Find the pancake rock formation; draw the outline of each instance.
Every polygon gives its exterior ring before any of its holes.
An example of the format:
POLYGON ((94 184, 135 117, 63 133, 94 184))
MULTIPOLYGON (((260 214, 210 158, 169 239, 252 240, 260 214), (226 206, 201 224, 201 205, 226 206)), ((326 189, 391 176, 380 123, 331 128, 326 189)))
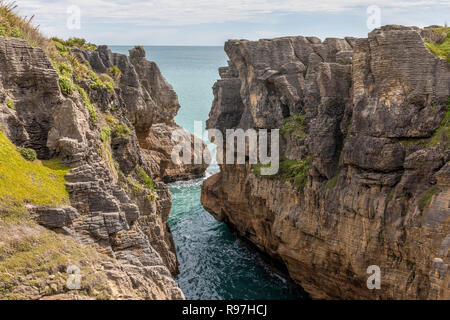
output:
POLYGON ((288 37, 255 41, 235 40, 225 43, 225 50, 229 57, 229 66, 219 69, 221 77, 213 87, 215 97, 207 126, 224 131, 233 128, 280 129, 280 172, 274 176, 260 176, 260 165, 221 165, 221 172, 207 180, 202 186, 202 204, 217 219, 225 222, 264 252, 285 265, 291 278, 315 298, 338 299, 450 299, 449 249, 450 245, 450 65, 447 60, 434 55, 427 47, 426 42, 435 41, 436 28, 386 26, 373 31, 364 39, 347 38, 343 39, 329 38, 323 41, 314 37, 288 37), (370 290, 367 285, 369 267, 374 265, 380 268, 381 289, 370 290))
MULTIPOLYGON (((10 142, 2 142, 1 154, 8 144, 35 151, 39 160, 57 159, 68 169, 65 186, 68 193, 68 202, 63 205, 42 205, 26 200, 22 208, 0 195, 0 299, 184 299, 184 295, 174 280, 178 266, 172 235, 167 223, 172 201, 169 190, 164 182, 203 176, 206 167, 173 166, 166 149, 170 147, 172 131, 179 128, 173 121, 180 107, 176 93, 162 75, 157 65, 145 59, 145 50, 139 47, 130 50, 130 56, 113 53, 104 45, 93 50, 66 46, 61 42, 47 40, 51 49, 32 46, 23 39, 0 37, 0 124, 3 137, 7 137, 10 142), (71 274, 80 274, 79 286, 67 286, 71 274), (160 147, 162 140, 167 144, 164 148, 160 147)), ((31 177, 31 183, 39 183, 38 179, 31 177)), ((1 166, 11 165, 2 161, 1 166)))

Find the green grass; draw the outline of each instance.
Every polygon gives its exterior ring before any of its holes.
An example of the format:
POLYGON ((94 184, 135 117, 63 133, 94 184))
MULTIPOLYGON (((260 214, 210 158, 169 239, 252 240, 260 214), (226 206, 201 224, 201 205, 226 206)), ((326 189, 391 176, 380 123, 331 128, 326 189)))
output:
POLYGON ((397 139, 392 142, 394 143, 400 143, 406 148, 410 147, 414 145, 418 145, 425 148, 434 147, 441 145, 447 149, 450 149, 450 96, 446 101, 446 112, 444 117, 441 122, 440 126, 438 127, 430 138, 423 138, 419 139, 415 138, 407 138, 397 139))
POLYGON ((150 178, 142 167, 138 166, 136 169, 136 171, 137 177, 139 181, 143 186, 152 191, 156 191, 156 187, 152 179, 150 178))
POLYGON ((29 148, 17 147, 17 151, 20 153, 23 158, 29 161, 34 161, 37 159, 37 155, 35 150, 29 148))
POLYGON ((114 66, 108 69, 108 73, 115 78, 118 79, 121 77, 121 72, 117 66, 114 66))
POLYGON ((100 138, 103 143, 108 142, 111 138, 111 132, 110 128, 105 126, 104 128, 103 126, 100 132, 100 138))
POLYGON ((72 76, 73 70, 72 66, 67 63, 63 62, 58 65, 59 73, 63 76, 72 76))
POLYGON ((76 86, 76 88, 78 92, 81 96, 86 107, 89 113, 91 122, 93 123, 97 123, 98 120, 96 108, 91 102, 89 96, 85 90, 79 86, 76 86))
POLYGON ((440 41, 440 43, 435 42, 428 39, 425 42, 426 47, 437 57, 445 59, 450 63, 450 27, 438 27, 433 29, 434 32, 442 35, 443 41, 440 41))
MULTIPOLYGON (((297 189, 302 191, 305 187, 307 182, 307 172, 311 165, 312 161, 310 157, 307 158, 301 161, 291 160, 285 157, 281 157, 280 160, 279 171, 277 175, 264 177, 271 178, 281 179, 289 182, 297 189)), ((270 164, 266 165, 261 164, 253 165, 253 171, 256 176, 261 176, 261 168, 266 168, 270 166, 270 164)))
POLYGON ((440 192, 440 191, 439 187, 435 185, 430 188, 423 193, 422 194, 419 199, 418 202, 418 206, 420 210, 421 211, 422 211, 427 207, 430 205, 432 198, 436 193, 440 192))
POLYGON ((0 36, 9 37, 13 37, 23 39, 27 41, 31 46, 46 48, 47 46, 47 41, 40 33, 37 27, 33 26, 32 23, 33 17, 29 18, 23 18, 16 14, 15 11, 17 6, 16 6, 14 1, 6 1, 0 0, 0 36))
POLYGON ((105 74, 98 75, 94 72, 92 70, 88 70, 88 72, 87 72, 90 77, 90 81, 91 81, 90 87, 95 90, 106 90, 109 92, 113 92, 114 90, 114 82, 112 78, 105 74))
POLYGON ((6 104, 8 108, 13 110, 17 109, 15 107, 15 105, 13 100, 9 98, 6 99, 6 104))
POLYGON ((131 129, 126 125, 124 124, 117 124, 114 128, 113 133, 112 133, 114 137, 118 137, 123 138, 132 133, 131 129))
MULTIPOLYGON (((90 82, 91 89, 98 90, 108 90, 108 92, 114 92, 114 82, 112 78, 107 75, 98 75, 92 71, 89 65, 79 61, 77 57, 71 53, 70 47, 77 47, 83 50, 96 50, 97 48, 94 44, 88 43, 85 39, 79 38, 71 38, 67 40, 63 40, 55 37, 50 39, 43 37, 38 30, 38 28, 32 25, 32 19, 22 18, 15 13, 16 5, 12 2, 5 2, 0 0, 0 35, 25 39, 30 45, 41 47, 44 51, 58 74, 59 78, 58 82, 62 93, 68 96, 72 95, 77 90, 81 95, 90 115, 91 120, 94 124, 97 120, 96 110, 89 100, 89 96, 79 85, 81 81, 85 81, 90 82)), ((14 106, 13 101, 7 102, 8 107, 13 108, 14 106)), ((114 69, 116 75, 118 70, 114 69)))
POLYGON ((450 97, 447 98, 446 107, 446 111, 445 116, 442 121, 440 126, 435 132, 431 138, 430 143, 433 146, 435 146, 442 142, 447 149, 450 148, 450 97))
POLYGON ((307 127, 305 124, 306 115, 296 115, 286 118, 285 122, 280 131, 280 132, 282 136, 286 136, 288 134, 292 137, 299 137, 306 138, 307 136, 307 127))
POLYGON ((108 124, 109 126, 112 130, 112 136, 117 137, 123 138, 132 133, 131 129, 126 125, 119 122, 117 118, 116 118, 111 114, 109 114, 105 116, 105 120, 108 124))
POLYGON ((52 37, 54 38, 50 39, 66 47, 75 47, 79 48, 83 50, 89 50, 93 51, 97 50, 97 46, 95 44, 89 43, 84 39, 83 38, 79 38, 73 37, 66 40, 65 41, 56 37, 52 37))
POLYGON ((75 90, 76 88, 71 78, 70 78, 66 76, 61 76, 58 81, 61 91, 64 95, 70 96, 75 90))
POLYGON ((66 181, 65 176, 70 170, 60 165, 58 160, 42 161, 37 160, 32 162, 24 159, 18 151, 15 145, 11 143, 4 134, 0 131, 0 207, 19 207, 26 204, 47 205, 69 204, 69 197, 65 185, 66 181))
POLYGON ((113 292, 109 287, 107 279, 100 266, 103 261, 111 261, 110 258, 99 253, 93 248, 81 245, 72 238, 58 234, 39 226, 32 221, 24 217, 20 220, 0 219, 0 300, 20 300, 32 298, 31 293, 32 289, 38 291, 43 296, 66 293, 68 290, 66 286, 69 275, 66 271, 68 266, 74 265, 80 268, 82 278, 81 283, 80 295, 90 296, 98 299, 107 298, 113 298, 113 292))

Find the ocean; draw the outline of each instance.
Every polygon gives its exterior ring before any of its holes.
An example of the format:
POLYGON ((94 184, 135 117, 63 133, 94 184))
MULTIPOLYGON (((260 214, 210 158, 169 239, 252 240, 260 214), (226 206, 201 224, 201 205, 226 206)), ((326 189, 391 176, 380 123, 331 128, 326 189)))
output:
MULTIPOLYGON (((260 256, 252 250, 241 240, 235 237, 224 223, 216 221, 209 213, 204 210, 200 202, 201 186, 203 179, 174 183, 169 186, 173 196, 173 205, 169 221, 173 234, 180 266, 180 274, 176 279, 187 299, 220 300, 260 300, 305 299, 304 294, 297 288, 265 266, 260 256)), ((213 99, 212 86, 219 77, 218 68, 227 65, 227 57, 222 47, 151 47, 145 47, 148 59, 157 63, 164 76, 177 92, 181 106, 180 112, 175 119, 177 123, 190 132, 194 131, 194 121, 200 121, 204 124, 208 117, 213 99)), ((111 46, 111 51, 126 54, 132 47, 120 46, 111 46)), ((211 166, 207 172, 207 177, 217 172, 217 167, 211 166)))

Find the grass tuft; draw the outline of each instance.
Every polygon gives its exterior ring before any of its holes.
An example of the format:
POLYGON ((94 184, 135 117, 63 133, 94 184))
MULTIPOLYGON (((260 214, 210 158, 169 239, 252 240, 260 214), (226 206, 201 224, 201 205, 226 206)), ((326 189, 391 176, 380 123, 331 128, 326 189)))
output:
POLYGON ((337 184, 339 176, 339 174, 337 174, 337 175, 330 179, 327 184, 327 189, 331 190, 335 188, 337 184))
POLYGON ((83 50, 89 50, 93 51, 97 50, 97 46, 95 44, 89 43, 85 40, 86 39, 73 37, 65 41, 56 37, 52 37, 54 38, 50 39, 66 47, 75 47, 79 48, 83 50))
POLYGON ((76 88, 78 92, 81 96, 86 107, 89 113, 91 122, 93 123, 97 123, 98 120, 97 116, 97 112, 95 107, 91 102, 89 96, 85 90, 79 86, 76 86, 76 88))
POLYGON ((117 137, 123 138, 132 133, 131 129, 125 124, 121 124, 112 114, 105 115, 105 119, 107 123, 112 130, 112 136, 117 137))
POLYGON ((0 300, 18 300, 31 299, 58 294, 63 294, 67 292, 67 282, 69 275, 66 271, 69 266, 74 265, 80 268, 81 280, 81 289, 77 292, 83 296, 88 296, 99 299, 114 299, 114 294, 110 287, 107 277, 101 270, 102 262, 112 259, 97 252, 94 248, 82 245, 70 237, 55 233, 40 226, 25 216, 20 219, 0 218, 0 300))
POLYGON ((445 59, 450 63, 450 27, 437 27, 432 29, 435 34, 436 34, 438 39, 442 39, 439 41, 433 41, 430 39, 426 39, 425 42, 426 47, 437 57, 445 59))
MULTIPOLYGON (((290 181, 293 186, 298 190, 302 190, 306 187, 308 177, 307 172, 311 165, 312 159, 309 157, 301 161, 291 160, 285 157, 280 157, 280 165, 278 174, 274 176, 264 176, 270 178, 274 178, 281 179, 286 181, 290 181)), ((253 166, 253 171, 255 175, 260 176, 261 168, 270 166, 270 164, 266 166, 261 164, 256 164, 258 165, 253 166)))
POLYGON ((15 105, 13 100, 9 98, 6 99, 6 104, 8 108, 13 110, 17 109, 15 107, 15 105))
POLYGON ((61 76, 58 81, 61 91, 64 95, 70 96, 73 93, 76 88, 71 78, 65 76, 61 76))
POLYGON ((142 167, 138 166, 136 169, 137 177, 139 181, 143 186, 152 191, 156 191, 156 187, 152 179, 150 178, 142 167))
POLYGON ((11 37, 20 38, 25 40, 32 46, 36 47, 40 47, 44 49, 48 48, 48 40, 42 36, 37 27, 33 26, 32 22, 34 17, 35 16, 31 16, 30 18, 18 16, 15 11, 18 8, 14 1, 6 1, 0 0, 0 36, 7 37, 11 37))
POLYGON ((432 198, 436 193, 440 192, 440 191, 439 187, 435 185, 430 188, 423 193, 422 194, 419 199, 418 202, 418 206, 420 210, 421 211, 422 211, 427 207, 430 205, 432 198))
POLYGON ((17 150, 25 160, 31 161, 35 161, 37 158, 37 154, 35 150, 29 148, 17 147, 17 150))
POLYGON ((282 127, 280 132, 282 136, 287 136, 285 135, 289 133, 290 137, 297 137, 306 138, 307 136, 307 127, 305 123, 306 115, 295 115, 290 117, 285 120, 285 124, 282 127))
POLYGON ((110 68, 109 67, 108 72, 109 74, 116 79, 119 79, 121 76, 121 72, 117 66, 114 66, 110 68))
POLYGON ((100 132, 100 138, 103 143, 108 142, 111 138, 111 132, 110 128, 105 126, 104 128, 103 126, 100 132))

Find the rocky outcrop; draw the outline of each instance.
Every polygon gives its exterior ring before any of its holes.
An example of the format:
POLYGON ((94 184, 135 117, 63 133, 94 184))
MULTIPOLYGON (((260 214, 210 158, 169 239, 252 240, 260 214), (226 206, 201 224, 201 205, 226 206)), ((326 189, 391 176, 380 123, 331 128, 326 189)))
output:
POLYGON ((225 49, 230 59, 229 66, 220 69, 221 78, 214 86, 215 97, 207 127, 223 130, 230 128, 254 128, 281 129, 281 172, 275 176, 259 176, 257 168, 251 165, 222 165, 220 173, 208 179, 202 187, 202 204, 213 216, 227 223, 261 250, 285 264, 291 277, 315 298, 374 299, 450 299, 449 247, 450 227, 449 149, 450 67, 446 60, 435 57, 425 46, 424 39, 433 31, 399 26, 386 26, 371 32, 367 39, 327 39, 323 41, 313 37, 291 37, 257 41, 235 40, 226 42, 225 49), (367 269, 371 264, 381 267, 381 290, 369 290, 366 284, 368 278, 367 269))
MULTIPOLYGON (((123 101, 117 101, 125 106, 127 117, 135 129, 146 167, 153 178, 160 179, 167 183, 182 180, 188 180, 203 177, 207 167, 205 164, 195 165, 174 164, 171 157, 172 150, 176 143, 171 139, 172 132, 179 130, 184 133, 187 139, 191 139, 193 143, 199 139, 187 132, 175 123, 174 119, 180 107, 177 96, 171 85, 165 80, 156 64, 145 59, 146 52, 141 46, 130 50, 130 57, 113 52, 105 46, 101 46, 95 51, 84 51, 73 47, 73 52, 82 60, 90 64, 96 73, 107 73, 109 69, 115 66, 121 71, 119 86, 121 92, 120 97, 123 101)), ((107 107, 115 103, 107 100, 103 102, 107 107)), ((204 143, 200 142, 205 150, 204 143)))
MULTIPOLYGON (((87 92, 87 98, 80 89, 62 94, 60 78, 44 50, 29 46, 24 40, 0 37, 0 125, 10 140, 18 146, 35 149, 39 159, 59 158, 70 168, 66 186, 70 196, 70 206, 48 208, 31 204, 27 209, 31 217, 41 225, 69 239, 66 243, 72 242, 94 251, 99 257, 92 267, 107 280, 107 299, 184 299, 183 294, 172 277, 179 271, 173 240, 167 221, 171 207, 171 197, 168 187, 160 180, 170 180, 171 174, 177 175, 174 179, 204 176, 202 169, 180 168, 176 171, 153 170, 153 166, 158 166, 168 161, 166 152, 151 159, 146 159, 146 146, 160 144, 154 139, 170 139, 172 128, 178 128, 173 120, 179 108, 177 96, 160 72, 155 63, 145 60, 143 50, 138 48, 131 50, 130 57, 113 53, 104 46, 95 51, 85 51, 71 47, 75 66, 89 65, 96 74, 108 73, 109 68, 116 66, 122 74, 115 81, 115 90, 96 87, 89 80, 77 79, 77 85, 87 92), (141 145, 141 141, 148 141, 146 145, 141 145), (100 255, 106 255, 103 263, 100 255), (151 133, 160 132, 159 136, 151 133)), ((67 288, 58 287, 49 293, 18 285, 18 279, 13 279, 22 297, 35 299, 44 298, 49 299, 84 298, 82 291, 67 292, 67 288)))
POLYGON ((168 183, 172 182, 196 179, 203 176, 208 166, 207 161, 202 161, 202 164, 195 164, 196 153, 200 160, 203 155, 209 155, 209 152, 202 140, 184 130, 176 124, 157 123, 152 126, 148 136, 140 141, 140 144, 143 149, 143 160, 146 166, 150 171, 153 176, 159 176, 164 182, 168 183), (173 131, 179 131, 185 141, 191 141, 191 149, 193 152, 191 159, 191 164, 184 164, 179 158, 175 163, 172 158, 172 152, 175 148, 176 142, 172 140, 171 135, 173 131), (196 151, 195 146, 196 143, 202 145, 202 152, 196 151))

